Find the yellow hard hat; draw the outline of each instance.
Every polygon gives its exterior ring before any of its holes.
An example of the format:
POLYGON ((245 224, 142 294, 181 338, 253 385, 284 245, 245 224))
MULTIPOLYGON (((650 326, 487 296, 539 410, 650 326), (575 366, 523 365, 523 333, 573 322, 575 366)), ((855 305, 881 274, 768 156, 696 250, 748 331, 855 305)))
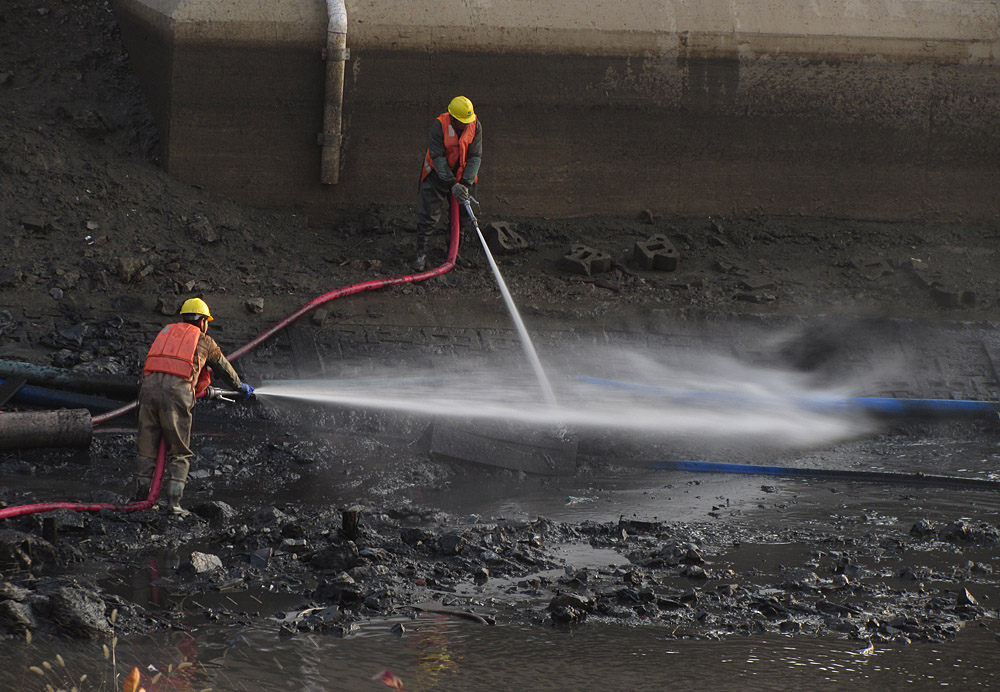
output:
POLYGON ((196 314, 205 316, 210 322, 214 319, 211 315, 207 303, 203 300, 199 298, 191 298, 184 302, 180 310, 180 315, 189 314, 196 314))
POLYGON ((465 124, 473 122, 476 118, 472 103, 466 96, 456 96, 450 103, 448 107, 448 113, 459 121, 465 124))

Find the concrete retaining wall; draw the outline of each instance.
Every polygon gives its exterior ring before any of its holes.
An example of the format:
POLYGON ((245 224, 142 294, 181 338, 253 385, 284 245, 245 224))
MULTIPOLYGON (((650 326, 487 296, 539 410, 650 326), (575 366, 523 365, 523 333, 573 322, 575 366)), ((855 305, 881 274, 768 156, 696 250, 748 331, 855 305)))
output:
POLYGON ((869 219, 984 220, 1000 217, 997 193, 1000 175, 1000 3, 969 0, 724 0, 675 1, 473 0, 444 4, 429 0, 347 1, 349 59, 345 91, 345 133, 340 184, 321 185, 317 137, 322 125, 326 5, 320 0, 114 0, 123 35, 162 134, 164 163, 171 175, 251 204, 297 208, 319 224, 367 204, 413 204, 429 121, 459 92, 472 98, 484 126, 485 150, 480 199, 489 214, 563 216, 638 212, 647 208, 666 215, 794 214, 869 219))

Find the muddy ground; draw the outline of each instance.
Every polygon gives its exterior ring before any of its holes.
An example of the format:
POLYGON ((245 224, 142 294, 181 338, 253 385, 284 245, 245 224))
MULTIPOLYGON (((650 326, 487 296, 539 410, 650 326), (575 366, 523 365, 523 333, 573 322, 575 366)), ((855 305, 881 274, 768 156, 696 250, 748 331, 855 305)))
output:
MULTIPOLYGON (((971 622, 996 630, 996 548, 1000 541, 994 493, 967 497, 960 490, 884 488, 895 522, 865 508, 874 499, 864 485, 754 480, 735 485, 676 474, 648 482, 664 492, 657 512, 639 502, 555 520, 536 513, 485 514, 446 496, 478 486, 519 494, 611 493, 609 478, 635 486, 629 461, 671 452, 670 439, 645 443, 582 435, 572 482, 430 455, 426 419, 343 407, 282 408, 255 401, 243 406, 204 403, 196 415, 196 461, 187 503, 196 515, 182 522, 158 512, 79 514, 69 511, 6 520, 0 528, 0 624, 9 637, 28 630, 60 637, 195 626, 199 620, 271 623, 289 634, 311 630, 346 633, 361 619, 406 613, 416 607, 448 609, 488 621, 661 624, 674 636, 834 632, 864 640, 949 639, 971 622), (360 528, 344 531, 344 511, 360 510, 360 528), (667 497, 705 490, 689 507, 667 497), (812 508, 789 519, 790 506, 812 508)), ((321 229, 294 212, 247 208, 171 180, 157 166, 157 136, 107 4, 46 5, 16 0, 0 8, 0 229, 0 358, 133 377, 155 332, 188 296, 204 296, 217 316, 212 331, 228 354, 305 302, 336 287, 408 273, 414 252, 413 209, 370 206, 321 229)), ((499 262, 530 327, 552 351, 571 341, 723 351, 747 362, 779 366, 823 384, 849 379, 870 395, 995 399, 1000 386, 994 366, 999 232, 992 228, 793 218, 655 218, 639 209, 629 218, 540 219, 498 218, 483 209, 482 224, 503 223, 529 245, 499 262), (641 267, 634 247, 655 235, 667 236, 680 259, 673 272, 641 267), (585 276, 561 261, 578 244, 607 253, 608 270, 585 276), (891 377, 874 377, 870 368, 888 349, 901 354, 891 377)), ((317 376, 335 378, 392 365, 445 369, 465 355, 519 354, 515 336, 482 253, 466 236, 462 253, 474 265, 430 280, 330 302, 235 364, 250 383, 317 376)), ((732 443, 714 450, 769 462, 991 477, 998 433, 993 420, 873 423, 859 439, 792 452, 732 443), (912 454, 913 447, 933 447, 935 455, 912 454)), ((72 499, 120 502, 134 459, 128 415, 98 429, 88 450, 19 450, 0 453, 3 506, 72 499)), ((683 452, 707 450, 686 439, 683 452)), ((488 153, 481 184, 489 185, 488 153)))

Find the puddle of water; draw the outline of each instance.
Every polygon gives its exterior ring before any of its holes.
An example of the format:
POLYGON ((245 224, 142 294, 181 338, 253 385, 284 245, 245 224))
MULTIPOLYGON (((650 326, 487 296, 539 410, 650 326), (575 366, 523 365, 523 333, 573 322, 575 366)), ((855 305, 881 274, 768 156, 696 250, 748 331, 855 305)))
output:
MULTIPOLYGON (((136 664, 141 668, 146 689, 303 690, 384 689, 373 677, 386 668, 401 679, 406 690, 503 690, 574 691, 596 689, 650 690, 679 689, 739 689, 751 692, 796 689, 841 691, 854 689, 881 690, 997 689, 1000 673, 994 662, 996 644, 987 628, 970 627, 950 643, 868 647, 868 643, 829 638, 729 637, 716 641, 671 639, 658 627, 626 628, 593 624, 569 631, 543 627, 487 627, 426 613, 416 618, 369 623, 347 638, 314 634, 280 637, 275 630, 240 630, 204 627, 190 633, 177 632, 119 640, 114 654, 120 676, 136 664), (150 683, 157 670, 163 675, 155 685, 150 683)), ((65 669, 67 678, 88 674, 87 691, 121 689, 101 651, 101 642, 56 642, 27 645, 21 642, 6 644, 0 652, 0 690, 41 690, 65 669), (43 677, 29 670, 46 660, 54 662, 57 652, 66 664, 43 677)))

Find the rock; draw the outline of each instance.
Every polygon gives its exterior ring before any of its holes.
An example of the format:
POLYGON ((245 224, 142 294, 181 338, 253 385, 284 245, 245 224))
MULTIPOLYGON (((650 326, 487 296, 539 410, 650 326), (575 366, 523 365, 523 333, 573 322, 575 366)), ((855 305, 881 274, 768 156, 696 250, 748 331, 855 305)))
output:
POLYGON ((0 600, 24 601, 29 597, 32 592, 28 589, 6 581, 0 581, 0 600))
POLYGON ((304 551, 307 546, 307 541, 302 538, 286 538, 282 542, 281 549, 286 552, 293 553, 300 553, 304 551))
POLYGON ((51 544, 32 535, 14 530, 0 530, 0 569, 28 569, 54 557, 54 552, 51 544))
POLYGON ((9 631, 14 632, 22 632, 37 629, 38 622, 31 607, 28 604, 12 600, 0 601, 0 624, 9 631))
POLYGON ((976 598, 971 594, 967 588, 963 588, 959 593, 957 597, 957 603, 960 605, 968 605, 975 606, 979 604, 976 598))
POLYGON ((264 297, 254 297, 256 298, 251 298, 246 301, 245 306, 248 312, 254 314, 258 314, 264 311, 264 297))
POLYGON ((936 529, 934 523, 925 518, 919 521, 911 527, 910 534, 917 537, 926 537, 936 535, 936 529))
POLYGON ((467 544, 465 538, 458 534, 454 533, 450 533, 443 536, 438 539, 438 548, 441 553, 445 555, 456 555, 460 553, 467 544))
POLYGON ((220 571, 224 568, 221 559, 216 555, 193 551, 190 560, 181 566, 180 570, 188 574, 192 573, 199 576, 216 571, 220 571))
POLYGON ((680 571, 680 575, 690 579, 708 579, 708 574, 700 565, 688 565, 680 571))
POLYGON ((50 597, 51 619, 64 633, 81 638, 89 638, 109 633, 112 631, 105 614, 106 606, 103 600, 91 591, 60 586, 50 597))
POLYGON ((122 283, 130 283, 136 280, 147 264, 140 258, 127 256, 117 257, 114 272, 122 283))
POLYGON ((27 216, 20 219, 21 226, 27 231, 46 231, 47 223, 43 218, 31 216, 27 216))
POLYGON ((322 327, 325 323, 329 315, 329 311, 325 309, 318 309, 313 311, 311 315, 311 321, 315 326, 322 327))
POLYGON ((567 607, 582 611, 593 611, 595 604, 593 599, 570 593, 559 594, 552 598, 548 606, 549 610, 567 607))
POLYGON ((236 518, 237 514, 234 508, 225 502, 219 501, 209 501, 211 502, 202 503, 194 507, 193 511, 199 516, 210 521, 225 525, 229 524, 236 518))
POLYGON ((473 580, 475 584, 479 585, 483 585, 489 580, 490 576, 489 570, 483 567, 480 567, 474 571, 473 576, 473 580))
POLYGON ((805 569, 792 568, 783 571, 784 582, 782 584, 782 588, 789 590, 794 590, 799 591, 813 588, 819 584, 819 577, 815 572, 805 569))
POLYGON ((400 530, 400 537, 403 542, 409 546, 414 547, 420 544, 425 544, 434 538, 434 534, 420 528, 414 527, 405 527, 400 530))
POLYGON ((11 264, 0 269, 0 287, 7 288, 15 288, 23 282, 24 276, 23 272, 20 266, 11 264))
POLYGON ((356 582, 348 573, 342 572, 335 577, 319 584, 313 593, 313 598, 318 601, 349 605, 360 603, 364 594, 356 582))
POLYGON ((208 245, 219 241, 219 235, 214 226, 208 218, 201 214, 193 214, 188 224, 188 232, 198 244, 208 245))
POLYGON ((971 536, 970 529, 966 522, 960 519, 951 523, 942 533, 943 537, 950 540, 961 540, 965 541, 970 540, 971 536))
POLYGON ((250 557, 250 562, 252 566, 261 569, 265 569, 269 566, 271 558, 273 554, 273 549, 269 547, 265 547, 251 552, 250 557))
POLYGON ((158 296, 155 309, 159 314, 173 316, 178 314, 179 307, 177 304, 176 298, 172 296, 158 296))
POLYGON ((257 527, 272 526, 289 521, 289 516, 273 506, 262 508, 253 514, 253 522, 257 527))
POLYGON ((344 571, 352 569, 360 563, 360 555, 357 546, 353 541, 345 541, 341 543, 336 543, 314 553, 310 559, 310 564, 314 569, 326 571, 344 571))

